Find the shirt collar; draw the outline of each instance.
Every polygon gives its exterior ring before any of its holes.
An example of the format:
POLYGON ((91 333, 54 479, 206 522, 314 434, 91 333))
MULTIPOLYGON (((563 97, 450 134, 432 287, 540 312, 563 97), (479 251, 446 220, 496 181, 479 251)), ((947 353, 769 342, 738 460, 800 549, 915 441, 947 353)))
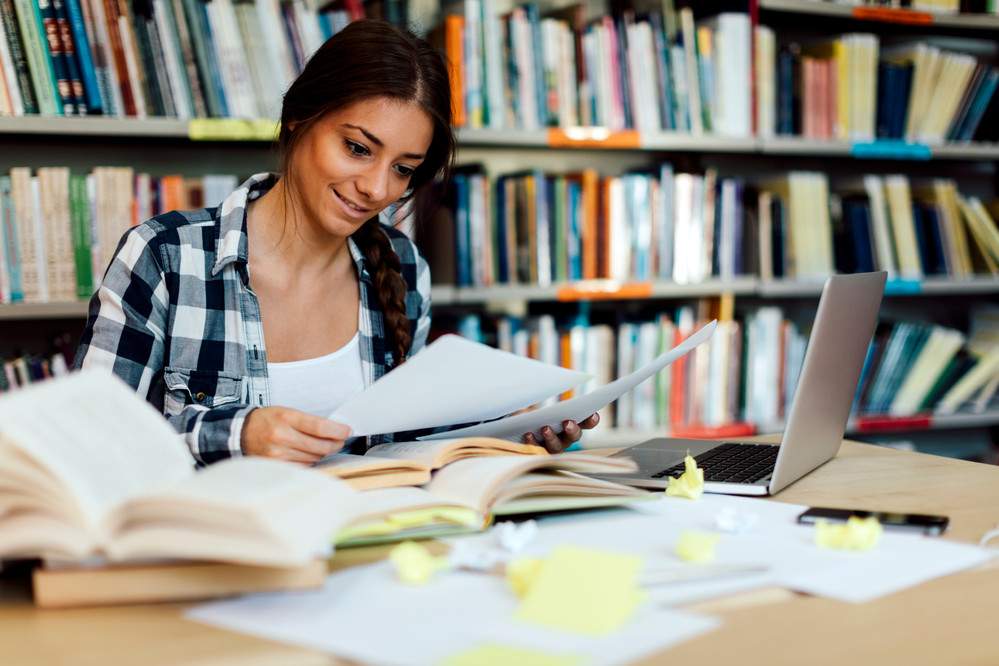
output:
POLYGON ((261 173, 251 176, 235 190, 227 196, 217 209, 215 215, 216 241, 216 260, 212 270, 212 276, 218 275, 226 265, 235 262, 246 264, 248 260, 248 246, 246 226, 246 216, 247 204, 263 195, 272 188, 279 178, 277 173, 261 173))

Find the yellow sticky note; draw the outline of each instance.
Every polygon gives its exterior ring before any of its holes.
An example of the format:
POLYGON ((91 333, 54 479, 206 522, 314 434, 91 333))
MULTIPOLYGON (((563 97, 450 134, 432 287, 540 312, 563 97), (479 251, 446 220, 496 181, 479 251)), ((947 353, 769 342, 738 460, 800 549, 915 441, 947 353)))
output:
POLYGON ((538 558, 530 557, 519 557, 509 562, 506 566, 506 573, 508 585, 517 597, 525 597, 531 585, 538 575, 544 565, 544 561, 538 558))
POLYGON ((406 583, 415 584, 423 584, 429 581, 434 572, 447 566, 447 557, 435 557, 424 547, 412 541, 405 541, 393 548, 389 555, 389 559, 394 563, 399 580, 406 583))
POLYGON ((703 562, 712 559, 715 554, 715 547, 720 538, 720 535, 708 534, 691 530, 687 530, 681 533, 675 548, 676 554, 687 562, 703 562))
POLYGON ((672 479, 665 491, 667 496, 674 497, 680 497, 690 499, 697 499, 704 493, 704 473, 697 465, 693 457, 688 454, 684 459, 685 470, 680 477, 672 479))
POLYGON ((646 597, 646 593, 635 585, 643 564, 642 557, 576 548, 560 547, 555 549, 531 584, 514 617, 518 620, 590 635, 604 635, 616 630, 629 620, 646 597))
POLYGON ((877 545, 883 531, 882 527, 875 517, 860 518, 856 516, 850 516, 846 523, 834 523, 824 520, 818 520, 815 525, 815 542, 819 547, 852 550, 868 550, 877 545))
POLYGON ((536 652, 523 649, 495 644, 485 644, 480 646, 449 657, 441 663, 445 666, 509 666, 513 664, 520 666, 571 666, 585 662, 584 657, 576 655, 556 655, 536 652))

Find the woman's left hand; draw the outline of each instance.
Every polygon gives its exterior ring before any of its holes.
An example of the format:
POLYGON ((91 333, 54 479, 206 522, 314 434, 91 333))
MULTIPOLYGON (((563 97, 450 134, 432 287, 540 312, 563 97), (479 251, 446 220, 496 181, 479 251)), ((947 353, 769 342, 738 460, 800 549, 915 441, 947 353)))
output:
POLYGON ((543 441, 538 442, 533 433, 524 434, 524 442, 530 444, 541 445, 551 453, 560 453, 576 442, 580 440, 583 430, 590 429, 596 426, 599 421, 599 415, 595 413, 578 423, 570 420, 563 422, 563 431, 557 435, 550 426, 545 426, 541 432, 543 441))

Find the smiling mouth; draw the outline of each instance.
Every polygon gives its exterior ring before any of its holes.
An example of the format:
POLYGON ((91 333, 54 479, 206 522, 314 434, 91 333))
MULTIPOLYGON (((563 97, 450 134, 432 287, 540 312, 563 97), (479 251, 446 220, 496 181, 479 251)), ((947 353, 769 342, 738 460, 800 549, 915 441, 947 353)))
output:
POLYGON ((369 211, 369 209, 358 206, 349 200, 344 197, 337 191, 333 190, 336 195, 341 202, 351 209, 359 212, 364 213, 369 211))

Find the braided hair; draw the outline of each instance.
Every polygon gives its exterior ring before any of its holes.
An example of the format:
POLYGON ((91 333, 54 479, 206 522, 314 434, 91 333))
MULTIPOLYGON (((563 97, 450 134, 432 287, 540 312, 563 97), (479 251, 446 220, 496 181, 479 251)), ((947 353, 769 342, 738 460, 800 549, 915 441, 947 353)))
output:
MULTIPOLYGON (((438 202, 432 201, 434 180, 447 180, 455 161, 456 145, 451 127, 452 117, 450 86, 446 61, 439 51, 422 39, 385 21, 362 19, 351 23, 324 43, 315 53, 284 95, 278 144, 283 174, 289 176, 292 155, 310 127, 326 115, 370 98, 385 97, 417 105, 433 122, 433 138, 423 161, 412 174, 409 188, 400 201, 409 201, 419 224, 438 202)), ((407 286, 401 272, 401 263, 377 216, 364 223, 352 236, 365 258, 376 289, 395 366, 403 362, 408 355, 412 344, 412 332, 405 306, 407 286)))

